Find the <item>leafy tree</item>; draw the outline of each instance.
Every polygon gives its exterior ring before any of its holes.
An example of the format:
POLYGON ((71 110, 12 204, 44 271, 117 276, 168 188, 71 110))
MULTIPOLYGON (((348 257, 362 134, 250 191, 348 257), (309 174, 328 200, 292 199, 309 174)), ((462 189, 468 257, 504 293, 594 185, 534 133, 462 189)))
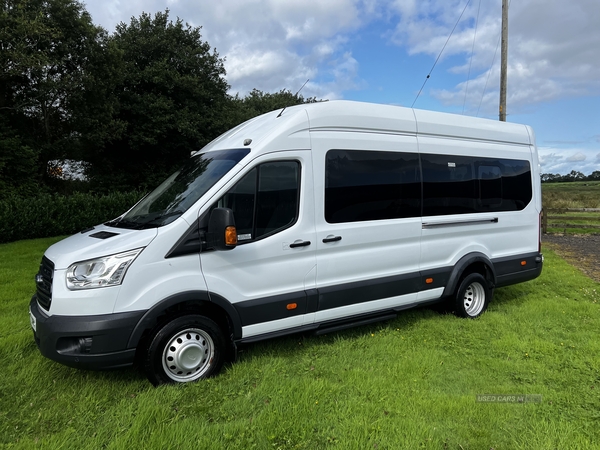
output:
POLYGON ((555 182, 560 181, 562 180, 562 176, 559 174, 553 174, 547 173, 541 175, 541 181, 542 183, 547 182, 555 182))
POLYGON ((600 180, 600 171, 594 171, 586 178, 591 181, 600 180))
POLYGON ((244 106, 252 115, 252 117, 278 109, 282 109, 286 107, 306 103, 313 103, 317 101, 315 98, 309 98, 305 99, 301 94, 293 94, 288 90, 282 90, 276 93, 265 93, 254 88, 243 100, 242 102, 244 106))
POLYGON ((18 134, 9 124, 6 115, 8 114, 4 113, 0 117, 0 199, 14 194, 29 195, 33 195, 39 190, 36 173, 36 167, 38 154, 29 146, 24 141, 18 134))
POLYGON ((581 181, 585 179, 585 175, 582 173, 578 171, 572 170, 571 172, 563 177, 563 181, 570 181, 568 182, 577 181, 581 181))
POLYGON ((229 106, 229 113, 225 116, 229 119, 227 128, 231 128, 236 125, 257 116, 274 110, 305 103, 313 103, 318 101, 314 97, 306 98, 299 94, 293 94, 288 90, 283 90, 273 93, 266 93, 258 89, 254 89, 245 97, 240 99, 239 95, 232 97, 229 106))
POLYGON ((109 41, 121 52, 122 72, 115 90, 117 100, 114 115, 116 122, 123 125, 123 132, 101 149, 88 154, 87 160, 92 163, 89 174, 96 184, 108 188, 122 188, 154 186, 188 158, 191 152, 200 148, 225 130, 222 115, 226 106, 228 86, 224 78, 225 72, 222 59, 201 37, 200 28, 184 25, 180 19, 169 21, 168 10, 153 16, 144 13, 138 18, 132 18, 130 24, 120 23, 109 41))
MULTIPOLYGON (((0 4, 0 146, 0 170, 12 176, 4 183, 32 185, 44 180, 48 181, 47 170, 48 161, 70 157, 81 144, 81 136, 86 132, 84 114, 91 114, 100 119, 107 114, 101 114, 107 103, 98 101, 90 109, 88 92, 98 89, 107 79, 103 63, 106 59, 106 33, 99 27, 94 26, 89 15, 77 0, 2 0, 0 4), (24 162, 30 168, 25 171, 24 162)), ((89 124, 87 131, 94 128, 89 124)))
MULTIPOLYGON (((183 24, 181 20, 170 21, 168 10, 153 17, 145 13, 128 23, 121 23, 113 35, 94 25, 79 0, 0 0, 0 196, 12 193, 31 194, 46 188, 64 190, 65 167, 84 166, 96 189, 109 190, 154 186, 197 149, 228 129, 254 116, 276 109, 317 100, 285 91, 270 93, 254 90, 244 98, 228 96, 223 61, 201 36, 200 29, 183 24)), ((82 187, 83 181, 71 181, 77 190, 82 187)))

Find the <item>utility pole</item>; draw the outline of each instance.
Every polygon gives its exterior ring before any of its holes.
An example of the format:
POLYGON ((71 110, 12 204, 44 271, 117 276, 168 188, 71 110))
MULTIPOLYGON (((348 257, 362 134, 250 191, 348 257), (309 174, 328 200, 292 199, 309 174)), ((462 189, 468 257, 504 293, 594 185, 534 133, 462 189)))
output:
POLYGON ((502 0, 502 23, 501 46, 501 63, 500 86, 500 94, 499 117, 499 121, 506 121, 506 108, 507 86, 507 69, 508 47, 508 0, 502 0))

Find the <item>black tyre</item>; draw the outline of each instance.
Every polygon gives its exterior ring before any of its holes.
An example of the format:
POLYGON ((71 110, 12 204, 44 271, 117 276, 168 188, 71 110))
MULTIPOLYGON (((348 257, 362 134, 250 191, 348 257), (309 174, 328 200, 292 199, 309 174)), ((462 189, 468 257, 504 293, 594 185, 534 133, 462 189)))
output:
POLYGON ((165 383, 182 383, 207 378, 218 373, 225 361, 226 347, 225 339, 222 331, 217 324, 208 318, 200 315, 190 314, 177 317, 154 330, 149 340, 149 345, 145 356, 144 367, 146 375, 152 384, 156 386, 165 383))
POLYGON ((464 278, 457 289, 454 301, 453 313, 458 316, 468 318, 475 318, 481 315, 487 309, 488 305, 492 298, 493 292, 485 278, 480 273, 471 273, 464 278))

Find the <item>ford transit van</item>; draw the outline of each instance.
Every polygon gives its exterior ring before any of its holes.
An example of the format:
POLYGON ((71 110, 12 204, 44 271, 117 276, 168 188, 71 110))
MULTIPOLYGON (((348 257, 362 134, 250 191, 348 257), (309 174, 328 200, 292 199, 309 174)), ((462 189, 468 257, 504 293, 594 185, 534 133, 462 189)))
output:
POLYGON ((44 356, 69 366, 91 369, 119 368, 139 362, 152 384, 195 381, 217 373, 225 361, 233 358, 239 344, 301 332, 323 333, 394 317, 400 310, 434 302, 443 302, 460 317, 477 318, 487 309, 495 288, 534 279, 542 270, 540 235, 541 194, 539 164, 533 131, 528 126, 400 107, 343 101, 299 105, 268 113, 237 126, 194 154, 185 165, 123 215, 56 243, 45 251, 36 280, 37 290, 30 303, 30 317, 36 343, 44 356))

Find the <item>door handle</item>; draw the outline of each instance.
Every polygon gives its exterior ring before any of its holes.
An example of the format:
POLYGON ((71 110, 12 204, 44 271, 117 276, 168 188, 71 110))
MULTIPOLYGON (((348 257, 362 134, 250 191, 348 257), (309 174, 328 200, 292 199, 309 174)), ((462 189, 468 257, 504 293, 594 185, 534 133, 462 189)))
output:
POLYGON ((343 237, 339 236, 334 236, 330 235, 328 236, 322 240, 323 243, 327 243, 341 241, 343 237))
POLYGON ((308 246, 312 243, 309 241, 295 241, 295 242, 290 244, 289 247, 292 248, 303 247, 308 246))

